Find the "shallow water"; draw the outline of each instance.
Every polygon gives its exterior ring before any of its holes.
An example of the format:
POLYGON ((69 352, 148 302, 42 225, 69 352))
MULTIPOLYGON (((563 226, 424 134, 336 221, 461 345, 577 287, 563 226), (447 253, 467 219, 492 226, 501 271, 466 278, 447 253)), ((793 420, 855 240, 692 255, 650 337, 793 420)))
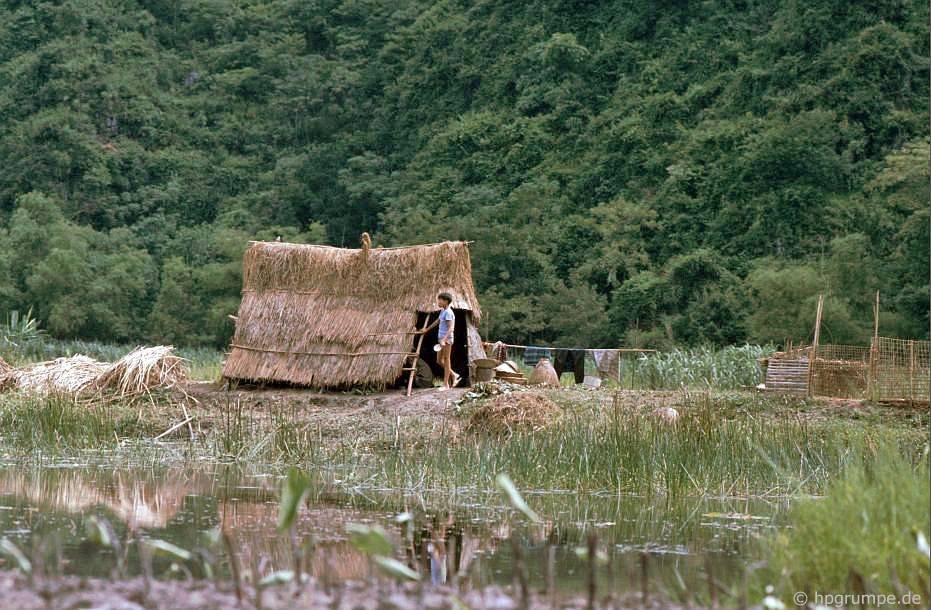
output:
MULTIPOLYGON (((707 590, 708 571, 726 588, 740 582, 744 568, 757 559, 756 536, 778 525, 785 504, 760 500, 693 498, 677 500, 628 496, 582 495, 567 492, 525 493, 526 499, 546 522, 542 525, 526 527, 496 494, 481 494, 466 490, 455 494, 407 495, 391 490, 345 489, 333 483, 316 487, 296 526, 297 543, 310 543, 309 570, 320 578, 341 579, 367 578, 369 562, 349 544, 345 532, 347 523, 378 523, 394 535, 401 558, 438 582, 451 579, 456 572, 474 585, 511 584, 516 563, 510 537, 519 535, 531 585, 543 587, 548 560, 553 562, 557 587, 567 593, 584 589, 589 565, 577 552, 593 530, 608 560, 598 568, 600 588, 620 593, 639 590, 645 569, 651 588, 667 590, 707 590), (414 516, 409 531, 393 519, 403 511, 414 516)), ((90 543, 85 523, 91 514, 106 518, 122 540, 135 540, 136 534, 166 540, 186 549, 210 548, 209 533, 218 528, 232 535, 244 571, 255 563, 263 573, 292 567, 292 541, 276 532, 280 476, 211 463, 194 463, 181 467, 121 467, 60 462, 40 465, 0 464, 0 537, 6 537, 51 568, 81 576, 107 576, 114 570, 115 554, 90 543)), ((127 547, 129 573, 138 573, 135 542, 127 547)), ((168 573, 171 561, 157 560, 156 573, 168 573)), ((203 576, 197 561, 188 566, 195 576, 203 576)))

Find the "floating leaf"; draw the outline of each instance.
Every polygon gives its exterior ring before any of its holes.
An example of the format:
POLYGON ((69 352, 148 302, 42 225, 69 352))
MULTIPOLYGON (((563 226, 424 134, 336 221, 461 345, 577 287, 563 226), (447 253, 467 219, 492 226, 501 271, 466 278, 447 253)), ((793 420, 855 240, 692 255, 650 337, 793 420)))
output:
POLYGON ((21 571, 28 574, 32 572, 32 565, 23 552, 13 543, 4 537, 3 539, 0 539, 0 551, 12 557, 16 562, 21 571))
POLYGON ((505 474, 499 474, 496 478, 496 485, 505 495, 513 507, 522 513, 530 520, 537 523, 543 521, 529 506, 524 500, 511 479, 505 474))
POLYGON ((279 532, 284 532, 290 529, 294 522, 301 504, 309 490, 310 484, 308 477, 296 468, 291 468, 288 473, 282 485, 281 497, 279 509, 277 528, 279 532))
POLYGON ((188 551, 169 542, 159 539, 149 539, 144 542, 157 554, 165 555, 171 557, 184 561, 188 561, 192 559, 192 554, 188 551))
POLYGON ((393 545, 386 531, 379 526, 368 526, 360 524, 347 524, 347 531, 349 534, 349 540, 353 547, 362 552, 368 555, 377 555, 388 556, 393 553, 393 545))
POLYGON ((392 558, 381 556, 376 556, 373 560, 378 568, 387 575, 398 580, 402 580, 419 581, 421 576, 402 563, 392 558))

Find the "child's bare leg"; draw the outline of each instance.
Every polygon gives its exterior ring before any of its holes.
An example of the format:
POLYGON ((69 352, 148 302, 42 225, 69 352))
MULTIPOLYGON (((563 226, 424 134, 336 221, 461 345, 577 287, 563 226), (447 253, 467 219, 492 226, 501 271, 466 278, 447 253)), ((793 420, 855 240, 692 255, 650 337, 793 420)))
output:
POLYGON ((453 377, 452 346, 448 345, 443 346, 443 385, 448 388, 453 387, 453 377))

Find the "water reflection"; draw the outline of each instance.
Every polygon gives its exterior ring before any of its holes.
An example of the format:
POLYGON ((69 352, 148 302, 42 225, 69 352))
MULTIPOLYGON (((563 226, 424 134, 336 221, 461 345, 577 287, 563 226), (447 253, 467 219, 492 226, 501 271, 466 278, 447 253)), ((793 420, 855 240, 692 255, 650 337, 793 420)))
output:
POLYGON ((757 500, 653 499, 625 496, 588 496, 566 493, 528 494, 528 500, 547 522, 530 528, 521 524, 496 495, 468 493, 427 499, 390 492, 349 493, 328 487, 317 488, 297 521, 294 540, 276 533, 279 477, 245 472, 229 466, 208 465, 194 469, 133 469, 0 467, 0 534, 29 549, 34 539, 54 538, 61 543, 66 572, 87 576, 104 575, 112 568, 112 558, 87 544, 83 522, 91 514, 107 517, 124 540, 140 532, 193 550, 208 543, 206 533, 219 527, 233 539, 243 569, 255 566, 263 573, 293 567, 296 547, 313 549, 303 555, 303 570, 326 582, 368 577, 369 561, 349 544, 344 533, 348 523, 380 523, 394 533, 402 558, 437 584, 457 579, 480 586, 511 582, 515 558, 510 541, 516 527, 523 543, 526 567, 532 583, 544 584, 546 565, 555 565, 555 580, 565 591, 583 589, 588 566, 575 554, 593 528, 609 559, 600 569, 600 582, 619 592, 640 581, 644 557, 648 557, 652 580, 702 586, 707 557, 715 563, 715 578, 725 584, 739 581, 742 567, 753 559, 758 533, 774 526, 784 506, 757 500), (402 511, 413 514, 411 522, 399 523, 392 518, 402 511))

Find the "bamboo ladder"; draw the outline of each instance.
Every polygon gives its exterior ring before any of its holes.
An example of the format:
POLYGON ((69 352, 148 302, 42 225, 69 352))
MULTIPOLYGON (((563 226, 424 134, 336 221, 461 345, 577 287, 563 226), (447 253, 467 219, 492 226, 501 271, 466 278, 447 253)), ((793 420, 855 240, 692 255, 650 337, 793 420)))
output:
POLYGON ((405 358, 405 360, 410 359, 412 360, 411 364, 403 368, 404 371, 409 371, 409 377, 406 394, 407 396, 411 396, 412 392, 413 384, 416 374, 418 361, 425 333, 424 334, 429 322, 429 315, 425 315, 424 323, 421 328, 414 352, 408 354, 405 358))

